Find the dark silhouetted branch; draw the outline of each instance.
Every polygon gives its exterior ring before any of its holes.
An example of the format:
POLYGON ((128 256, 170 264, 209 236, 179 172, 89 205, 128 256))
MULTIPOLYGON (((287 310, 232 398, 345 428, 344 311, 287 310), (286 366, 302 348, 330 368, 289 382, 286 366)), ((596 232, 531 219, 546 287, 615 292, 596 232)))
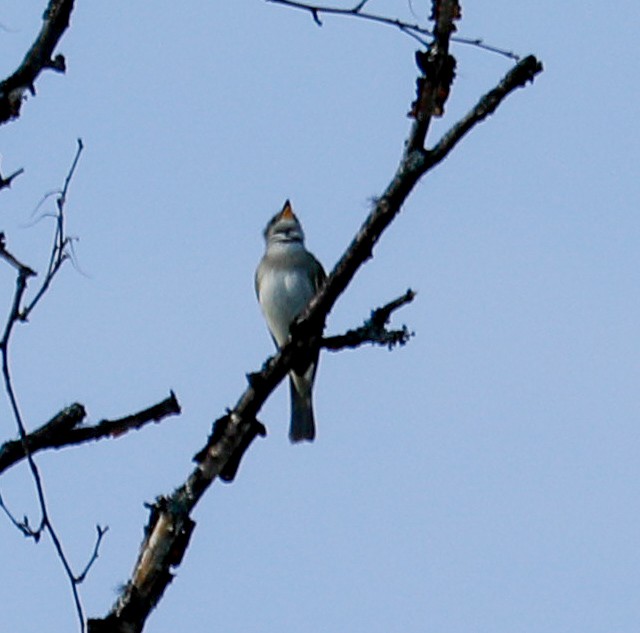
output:
POLYGON ((461 10, 457 0, 441 0, 433 2, 432 16, 435 21, 434 36, 433 42, 428 46, 426 51, 416 52, 416 61, 423 74, 417 78, 417 94, 409 115, 415 120, 406 145, 407 154, 423 148, 432 117, 442 116, 444 108, 455 74, 455 59, 449 53, 450 38, 456 29, 454 22, 460 18, 461 10))
POLYGON ((21 168, 4 178, 0 173, 0 190, 2 189, 11 187, 12 181, 18 176, 24 173, 24 169, 21 168))
POLYGON ((102 527, 97 524, 96 529, 97 534, 93 552, 82 572, 74 578, 76 584, 80 584, 85 580, 88 573, 93 565, 97 560, 99 556, 99 549, 104 536, 108 530, 108 526, 102 527))
POLYGON ((115 420, 103 420, 94 425, 80 426, 86 415, 85 407, 77 403, 65 408, 47 423, 25 436, 24 440, 13 440, 5 442, 0 448, 0 474, 26 457, 25 444, 31 456, 42 450, 64 448, 102 439, 119 437, 132 430, 137 430, 151 422, 158 422, 169 416, 176 415, 182 411, 173 391, 170 396, 158 403, 137 413, 115 420))
POLYGON ((356 348, 367 343, 385 346, 390 349, 397 345, 404 346, 413 335, 404 324, 400 330, 388 330, 386 326, 393 312, 403 306, 413 301, 416 293, 409 289, 405 294, 382 307, 372 311, 371 316, 361 327, 347 331, 345 334, 322 338, 321 347, 330 351, 340 351, 347 348, 356 348))
POLYGON ((54 51, 61 37, 69 25, 70 16, 73 9, 74 0, 50 0, 43 16, 43 24, 39 34, 20 65, 13 74, 0 82, 0 124, 4 123, 19 116, 26 91, 35 96, 35 81, 43 69, 51 69, 60 72, 65 72, 65 58, 61 55, 53 56, 54 51))
POLYGON ((68 27, 74 0, 50 0, 42 18, 44 23, 35 41, 14 73, 0 82, 0 124, 20 116, 20 110, 26 91, 35 96, 35 82, 41 72, 46 68, 61 72, 65 72, 65 61, 63 55, 58 55, 54 58, 53 53, 62 35, 68 27))
POLYGON ((429 169, 444 159, 460 140, 477 124, 493 113, 500 104, 510 93, 534 80, 535 76, 542 72, 543 66, 534 56, 529 55, 517 63, 505 76, 497 86, 483 96, 469 113, 445 133, 436 145, 426 155, 425 169, 429 169))

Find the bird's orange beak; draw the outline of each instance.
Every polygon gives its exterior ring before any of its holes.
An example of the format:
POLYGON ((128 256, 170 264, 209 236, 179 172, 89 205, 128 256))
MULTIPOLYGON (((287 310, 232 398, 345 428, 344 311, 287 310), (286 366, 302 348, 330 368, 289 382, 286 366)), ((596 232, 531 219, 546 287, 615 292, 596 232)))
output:
POLYGON ((294 220, 295 218, 291 204, 289 200, 287 199, 280 214, 280 219, 290 220, 294 220))

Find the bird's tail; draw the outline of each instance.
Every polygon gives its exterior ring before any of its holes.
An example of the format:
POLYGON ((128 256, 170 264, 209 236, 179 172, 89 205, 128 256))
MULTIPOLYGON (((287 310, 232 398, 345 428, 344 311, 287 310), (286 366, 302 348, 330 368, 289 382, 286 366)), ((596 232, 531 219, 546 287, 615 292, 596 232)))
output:
POLYGON ((307 370, 303 376, 291 371, 290 378, 291 404, 291 420, 289 436, 291 442, 312 441, 315 437, 315 425, 313 412, 312 397, 313 378, 315 372, 315 368, 312 364, 307 370))

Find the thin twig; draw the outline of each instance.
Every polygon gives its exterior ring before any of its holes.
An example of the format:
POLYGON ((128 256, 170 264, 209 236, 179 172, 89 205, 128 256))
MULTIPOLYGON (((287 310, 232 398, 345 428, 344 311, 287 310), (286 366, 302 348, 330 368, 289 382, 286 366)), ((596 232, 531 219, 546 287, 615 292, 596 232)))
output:
POLYGON ((11 187, 12 181, 18 176, 24 173, 24 169, 20 168, 7 177, 0 176, 0 189, 7 188, 11 187))
POLYGON ((17 520, 9 509, 1 495, 0 496, 0 507, 14 527, 20 531, 25 537, 33 538, 35 542, 38 542, 44 527, 42 523, 39 528, 35 530, 29 525, 28 517, 25 515, 22 521, 17 520))
POLYGON ((427 38, 433 35, 429 29, 422 27, 416 23, 412 24, 395 18, 390 18, 386 16, 361 11, 367 2, 360 2, 351 8, 339 8, 305 3, 292 0, 265 0, 268 2, 285 6, 291 8, 306 11, 311 15, 315 23, 319 26, 323 25, 322 21, 320 17, 322 14, 331 15, 338 15, 356 17, 364 20, 394 27, 416 40, 423 46, 429 45, 427 38))
MULTIPOLYGON (((393 27, 416 40, 423 46, 429 46, 435 33, 430 29, 422 26, 418 23, 412 23, 382 15, 369 13, 361 11, 369 0, 361 1, 351 8, 343 8, 319 5, 291 0, 265 0, 268 2, 303 11, 310 13, 315 23, 319 26, 323 25, 321 15, 335 15, 358 18, 364 20, 393 27)), ((457 36, 452 36, 451 41, 461 44, 475 47, 517 61, 520 57, 513 52, 499 47, 487 44, 480 38, 468 38, 457 36)))
POLYGON ((93 552, 84 569, 79 575, 75 576, 74 580, 76 584, 81 584, 85 579, 92 566, 97 560, 99 556, 99 549, 103 538, 109 528, 108 526, 102 527, 100 525, 96 525, 97 534, 93 552))
POLYGON ((71 180, 77 167, 80 156, 84 148, 82 140, 78 138, 76 153, 68 173, 65 179, 63 188, 60 191, 56 200, 56 205, 57 211, 55 216, 56 222, 56 229, 54 233, 54 238, 46 274, 44 278, 41 286, 33 298, 24 308, 19 316, 21 321, 27 321, 30 314, 48 289, 53 279, 68 256, 66 249, 70 239, 65 235, 64 209, 71 180))

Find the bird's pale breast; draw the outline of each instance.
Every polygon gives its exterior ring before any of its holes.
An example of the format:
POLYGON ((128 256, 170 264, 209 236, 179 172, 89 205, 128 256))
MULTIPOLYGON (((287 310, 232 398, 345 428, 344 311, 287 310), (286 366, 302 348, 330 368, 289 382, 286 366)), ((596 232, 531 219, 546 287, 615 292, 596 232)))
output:
POLYGON ((289 334, 289 328, 295 317, 299 315, 314 294, 314 289, 306 273, 300 269, 286 270, 279 269, 271 272, 263 277, 260 292, 260 302, 263 307, 268 326, 278 345, 282 345, 286 340, 289 334))

